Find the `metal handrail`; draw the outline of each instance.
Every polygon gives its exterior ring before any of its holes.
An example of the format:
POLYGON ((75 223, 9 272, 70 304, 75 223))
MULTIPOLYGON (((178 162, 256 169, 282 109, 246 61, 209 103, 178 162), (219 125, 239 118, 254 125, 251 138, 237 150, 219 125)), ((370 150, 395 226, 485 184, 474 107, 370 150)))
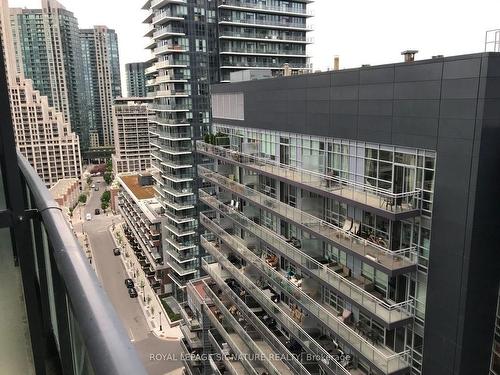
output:
MULTIPOLYGON (((360 243, 373 248, 378 251, 391 256, 400 256, 409 253, 416 256, 416 247, 412 246, 396 250, 391 250, 342 228, 332 224, 318 217, 290 206, 286 205, 286 209, 294 211, 299 211, 301 216, 311 219, 312 223, 303 223, 304 226, 308 227, 317 223, 321 226, 326 226, 331 228, 336 231, 340 232, 343 236, 352 238, 360 243)), ((215 172, 201 165, 198 165, 198 169, 199 175, 212 181, 213 182, 226 188, 230 185, 243 189, 245 193, 245 198, 250 200, 253 195, 266 199, 274 205, 284 205, 286 204, 270 196, 268 196, 254 189, 252 189, 215 172)), ((412 257, 405 257, 411 261, 413 261, 412 257)), ((338 243, 335 239, 331 239, 335 242, 338 243)), ((272 204, 268 208, 272 209, 272 204)))
MULTIPOLYGON (((329 311, 319 302, 315 300, 304 291, 296 286, 288 279, 278 271, 265 264, 263 260, 253 253, 240 242, 231 235, 226 232, 214 223, 211 229, 218 232, 215 235, 233 249, 241 256, 246 259, 249 263, 253 265, 275 283, 283 289, 286 285, 294 293, 288 293, 306 309, 313 313, 311 306, 315 307, 323 313, 316 316, 321 320, 321 316, 328 316, 346 331, 370 348, 382 358, 386 360, 404 356, 404 352, 400 353, 393 353, 388 355, 380 351, 375 345, 370 343, 366 338, 355 332, 353 328, 349 326, 329 311), (298 294, 303 298, 296 298, 298 294), (307 303, 303 302, 305 299, 307 303)), ((202 222, 208 225, 212 224, 210 219, 200 212, 200 217, 202 222)), ((341 337, 340 332, 335 332, 341 337)))
MULTIPOLYGON (((410 300, 395 304, 390 304, 372 295, 354 283, 336 273, 310 256, 294 247, 294 246, 284 242, 282 247, 285 247, 291 251, 295 252, 308 261, 311 265, 314 264, 319 269, 324 269, 327 274, 335 278, 340 280, 350 286, 350 288, 355 290, 378 305, 379 305, 388 310, 399 310, 408 311, 410 315, 412 315, 413 307, 410 300)), ((224 209, 228 208, 222 202, 212 197, 202 189, 199 190, 200 196, 200 200, 216 210, 218 210, 228 217, 234 220, 227 211, 223 211, 220 207, 224 206, 224 209), (218 207, 215 207, 207 202, 211 198, 215 200, 218 207)), ((249 219, 235 211, 230 213, 238 216, 238 217, 244 220, 248 225, 245 229, 251 231, 250 227, 256 224, 249 219)), ((271 230, 262 226, 258 226, 262 233, 265 233, 279 239, 279 236, 271 230)))
POLYGON ((65 286, 72 311, 78 323, 93 370, 96 374, 117 375, 129 374, 138 375, 147 375, 146 371, 122 324, 106 293, 90 265, 64 217, 60 208, 53 198, 43 182, 22 154, 18 151, 18 164, 33 197, 35 205, 42 219, 44 226, 53 249, 52 255, 65 286))
POLYGON ((335 176, 329 176, 322 173, 309 170, 281 163, 268 159, 244 153, 234 149, 229 149, 225 147, 217 146, 206 143, 199 140, 195 143, 208 151, 210 148, 227 153, 240 156, 256 162, 262 163, 270 165, 300 173, 306 173, 319 178, 331 181, 340 185, 346 185, 353 188, 361 189, 376 195, 394 199, 421 195, 421 189, 416 189, 413 191, 401 193, 394 193, 388 190, 378 188, 364 184, 362 184, 346 179, 335 176))

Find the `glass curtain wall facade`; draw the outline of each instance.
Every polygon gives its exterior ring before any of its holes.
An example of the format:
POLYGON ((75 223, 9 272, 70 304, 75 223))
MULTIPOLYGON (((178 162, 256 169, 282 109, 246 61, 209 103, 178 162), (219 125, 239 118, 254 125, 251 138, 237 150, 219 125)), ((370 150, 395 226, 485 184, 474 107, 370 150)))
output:
MULTIPOLYGON (((315 343, 317 351, 330 356, 330 365, 338 367, 335 373, 386 374, 409 371, 409 367, 420 368, 422 355, 436 153, 429 150, 308 135, 214 124, 215 143, 197 142, 198 151, 214 160, 213 164, 199 165, 198 170, 207 187, 200 190, 200 200, 209 207, 199 215, 205 231, 201 241, 208 254, 204 268, 222 290, 234 282, 259 303, 260 307, 281 325, 279 332, 296 343, 298 351, 304 355, 312 344, 304 335, 308 335, 315 343), (333 341, 336 353, 343 353, 340 360, 322 350, 333 341), (296 323, 302 331, 295 333, 296 323)), ((233 301, 227 301, 225 306, 230 307, 233 301)), ((330 371, 321 364, 322 371, 330 371)))

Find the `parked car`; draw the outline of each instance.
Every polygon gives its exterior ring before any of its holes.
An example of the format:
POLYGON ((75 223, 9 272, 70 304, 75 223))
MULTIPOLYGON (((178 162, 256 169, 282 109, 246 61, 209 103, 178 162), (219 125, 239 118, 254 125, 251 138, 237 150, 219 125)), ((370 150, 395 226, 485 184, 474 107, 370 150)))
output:
POLYGON ((100 209, 96 208, 95 211, 95 215, 99 215, 100 213, 100 209))
POLYGON ((96 186, 94 189, 95 191, 99 191, 99 187, 96 186))
POLYGON ((91 220, 91 215, 92 214, 88 213, 86 215, 86 220, 89 221, 91 220))
POLYGON ((94 184, 92 184, 91 187, 93 189, 97 186, 94 184))
POLYGON ((128 288, 128 291, 130 298, 135 298, 139 295, 138 294, 135 288, 133 286, 132 288, 128 288))
POLYGON ((126 279, 125 280, 125 284, 127 288, 132 288, 134 287, 134 283, 132 279, 128 278, 126 279))
POLYGON ((117 256, 121 255, 121 251, 120 248, 115 248, 113 249, 113 253, 116 257, 117 256))

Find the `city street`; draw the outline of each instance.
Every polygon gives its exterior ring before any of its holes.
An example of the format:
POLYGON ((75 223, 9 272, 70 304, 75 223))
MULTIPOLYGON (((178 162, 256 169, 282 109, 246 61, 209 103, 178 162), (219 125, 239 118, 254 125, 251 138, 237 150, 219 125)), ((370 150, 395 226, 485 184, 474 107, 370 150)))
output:
POLYGON ((104 214, 94 215, 96 207, 100 209, 100 198, 105 189, 105 184, 102 178, 94 178, 94 183, 99 187, 99 191, 92 190, 84 210, 82 210, 82 220, 88 212, 92 215, 92 220, 75 225, 75 229, 79 232, 83 226, 84 232, 88 234, 92 255, 92 259, 99 279, 104 287, 128 332, 129 337, 136 347, 149 375, 180 374, 183 366, 180 360, 173 361, 172 358, 180 358, 181 348, 178 341, 170 341, 159 339, 150 332, 148 325, 138 302, 137 298, 130 298, 127 289, 124 284, 124 279, 128 277, 120 258, 113 255, 112 250, 115 246, 109 230, 110 226, 122 220, 117 216, 104 214), (151 359, 154 355, 155 359, 151 359))

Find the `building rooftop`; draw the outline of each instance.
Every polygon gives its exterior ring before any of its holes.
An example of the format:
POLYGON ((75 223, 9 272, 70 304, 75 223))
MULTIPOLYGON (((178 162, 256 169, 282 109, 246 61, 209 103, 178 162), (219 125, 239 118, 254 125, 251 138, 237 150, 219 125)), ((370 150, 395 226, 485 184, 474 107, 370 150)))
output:
POLYGON ((79 183, 79 180, 75 178, 67 178, 65 179, 61 179, 59 180, 49 189, 54 199, 57 199, 67 194, 68 190, 73 189, 74 185, 79 183))
POLYGON ((126 186, 138 200, 151 199, 155 197, 155 192, 153 186, 143 186, 139 185, 138 175, 129 175, 127 176, 121 176, 119 177, 123 182, 126 186))

